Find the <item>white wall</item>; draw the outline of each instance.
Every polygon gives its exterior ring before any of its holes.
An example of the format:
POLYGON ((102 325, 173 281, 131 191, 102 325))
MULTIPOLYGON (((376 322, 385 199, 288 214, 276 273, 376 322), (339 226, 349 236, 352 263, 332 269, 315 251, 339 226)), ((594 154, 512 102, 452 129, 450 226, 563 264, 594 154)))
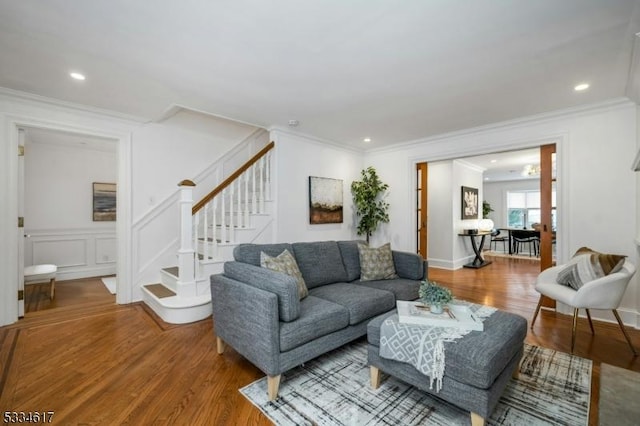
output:
POLYGON ((357 236, 355 216, 350 188, 351 182, 361 179, 360 172, 365 167, 362 160, 363 154, 316 141, 310 138, 289 133, 282 130, 271 130, 271 138, 276 144, 275 170, 277 174, 277 223, 275 241, 282 242, 337 240, 360 238, 364 240, 365 236, 357 236), (324 177, 343 180, 343 214, 344 222, 340 224, 309 224, 309 176, 324 177))
POLYGON ((453 209, 452 213, 454 227, 451 233, 451 237, 453 241, 452 265, 452 269, 457 269, 470 262, 475 258, 469 237, 462 237, 458 235, 465 229, 477 229, 478 225, 478 221, 482 215, 481 211, 483 195, 482 181, 482 171, 462 161, 453 161, 452 178, 453 185, 452 190, 453 209), (462 220, 462 196, 461 187, 464 186, 478 189, 478 218, 473 220, 462 220))
MULTIPOLYGON (((183 110, 160 123, 149 123, 138 128, 133 132, 132 161, 135 166, 132 171, 133 209, 134 223, 157 204, 176 192, 178 183, 185 179, 191 179, 256 130, 256 127, 190 111, 183 110)), ((213 189, 198 185, 195 191, 196 196, 204 195, 213 189)))
MULTIPOLYGON (((465 229, 476 228, 478 220, 461 220, 462 201, 461 190, 462 186, 477 188, 479 197, 479 208, 481 207, 482 193, 482 171, 462 161, 452 160, 443 161, 429 162, 428 169, 428 253, 429 266, 448 269, 459 269, 466 263, 472 261, 475 256, 468 237, 461 237, 457 235, 465 229)), ((415 252, 415 248, 405 248, 404 250, 415 252)))
MULTIPOLYGON (((559 221, 558 262, 566 261, 578 247, 587 246, 606 252, 625 254, 637 265, 639 261, 634 238, 636 234, 636 175, 629 169, 636 150, 636 133, 637 107, 632 102, 621 100, 586 108, 543 115, 427 139, 413 143, 366 153, 365 163, 373 165, 394 188, 406 188, 405 192, 393 192, 390 197, 392 223, 388 227, 389 238, 401 249, 414 250, 415 199, 414 164, 420 161, 428 162, 530 147, 554 141, 558 143, 557 161, 558 165, 557 196, 559 221)), ((635 276, 622 303, 625 321, 639 324, 638 280, 635 276)))
POLYGON ((448 160, 428 163, 428 219, 427 223, 428 233, 428 252, 429 266, 444 268, 451 267, 453 256, 453 241, 452 235, 454 228, 453 203, 453 161, 448 160))
POLYGON ((61 134, 51 133, 35 142, 29 137, 31 131, 27 128, 25 148, 25 233, 29 235, 25 242, 25 265, 51 263, 58 265, 58 280, 114 274, 116 270, 116 222, 96 222, 92 221, 93 182, 117 182, 116 141, 112 141, 109 150, 95 149, 88 136, 84 145, 57 144, 61 134))

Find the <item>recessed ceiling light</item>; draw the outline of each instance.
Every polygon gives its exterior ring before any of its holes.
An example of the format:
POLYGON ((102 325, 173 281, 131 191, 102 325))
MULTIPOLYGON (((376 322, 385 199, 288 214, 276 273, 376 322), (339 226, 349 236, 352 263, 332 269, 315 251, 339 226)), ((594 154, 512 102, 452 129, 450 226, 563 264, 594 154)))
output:
POLYGON ((491 163, 495 163, 499 160, 495 159, 490 160, 491 163))
POLYGON ((583 83, 576 85, 574 88, 575 91, 583 91, 589 88, 589 84, 587 83, 583 83))
POLYGON ((76 80, 78 80, 82 81, 86 79, 86 78, 83 74, 76 72, 70 72, 70 77, 76 80))
POLYGON ((293 119, 288 121, 288 125, 291 127, 297 127, 299 125, 299 121, 295 119, 293 119))
POLYGON ((491 179, 489 177, 485 177, 484 180, 487 181, 491 179))
POLYGON ((371 142, 371 138, 367 137, 362 140, 367 143, 371 142))

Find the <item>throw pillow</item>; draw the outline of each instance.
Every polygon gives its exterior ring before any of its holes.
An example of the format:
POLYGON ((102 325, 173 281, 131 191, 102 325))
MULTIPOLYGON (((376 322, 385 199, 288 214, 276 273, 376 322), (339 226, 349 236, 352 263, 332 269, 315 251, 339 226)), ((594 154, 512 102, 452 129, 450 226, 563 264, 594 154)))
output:
POLYGON ((582 247, 577 250, 572 259, 565 268, 561 269, 558 274, 556 280, 560 284, 567 285, 577 290, 587 283, 591 281, 619 271, 622 267, 626 256, 600 253, 593 250, 587 247, 582 247))
POLYGON ((305 282, 299 269, 295 259, 291 253, 286 248, 281 254, 276 257, 270 256, 263 252, 260 253, 260 266, 268 269, 286 274, 295 278, 297 285, 299 298, 302 299, 308 295, 308 290, 305 282))
POLYGON ((360 281, 365 281, 391 279, 397 278, 390 243, 385 244, 377 248, 372 248, 365 244, 358 243, 358 248, 361 270, 360 281))

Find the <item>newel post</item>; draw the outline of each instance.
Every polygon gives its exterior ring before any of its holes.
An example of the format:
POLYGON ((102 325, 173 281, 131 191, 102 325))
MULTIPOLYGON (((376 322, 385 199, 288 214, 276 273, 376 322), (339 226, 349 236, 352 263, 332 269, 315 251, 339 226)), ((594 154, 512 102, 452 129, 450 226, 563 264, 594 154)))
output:
POLYGON ((180 247, 178 253, 178 268, 179 266, 178 289, 179 295, 184 296, 196 296, 195 272, 194 268, 195 256, 195 251, 193 245, 193 218, 192 214, 193 198, 193 189, 196 184, 189 180, 183 180, 178 185, 180 188, 180 201, 179 199, 181 229, 180 230, 180 247))

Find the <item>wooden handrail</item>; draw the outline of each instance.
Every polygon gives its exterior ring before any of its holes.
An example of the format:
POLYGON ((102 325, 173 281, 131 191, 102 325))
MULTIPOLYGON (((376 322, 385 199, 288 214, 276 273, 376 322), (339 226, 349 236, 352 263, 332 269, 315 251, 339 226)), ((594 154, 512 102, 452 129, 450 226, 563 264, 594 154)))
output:
POLYGON ((218 194, 240 176, 244 172, 275 146, 275 143, 272 141, 257 153, 249 160, 239 168, 219 185, 192 207, 192 214, 196 213, 201 209, 218 194))

